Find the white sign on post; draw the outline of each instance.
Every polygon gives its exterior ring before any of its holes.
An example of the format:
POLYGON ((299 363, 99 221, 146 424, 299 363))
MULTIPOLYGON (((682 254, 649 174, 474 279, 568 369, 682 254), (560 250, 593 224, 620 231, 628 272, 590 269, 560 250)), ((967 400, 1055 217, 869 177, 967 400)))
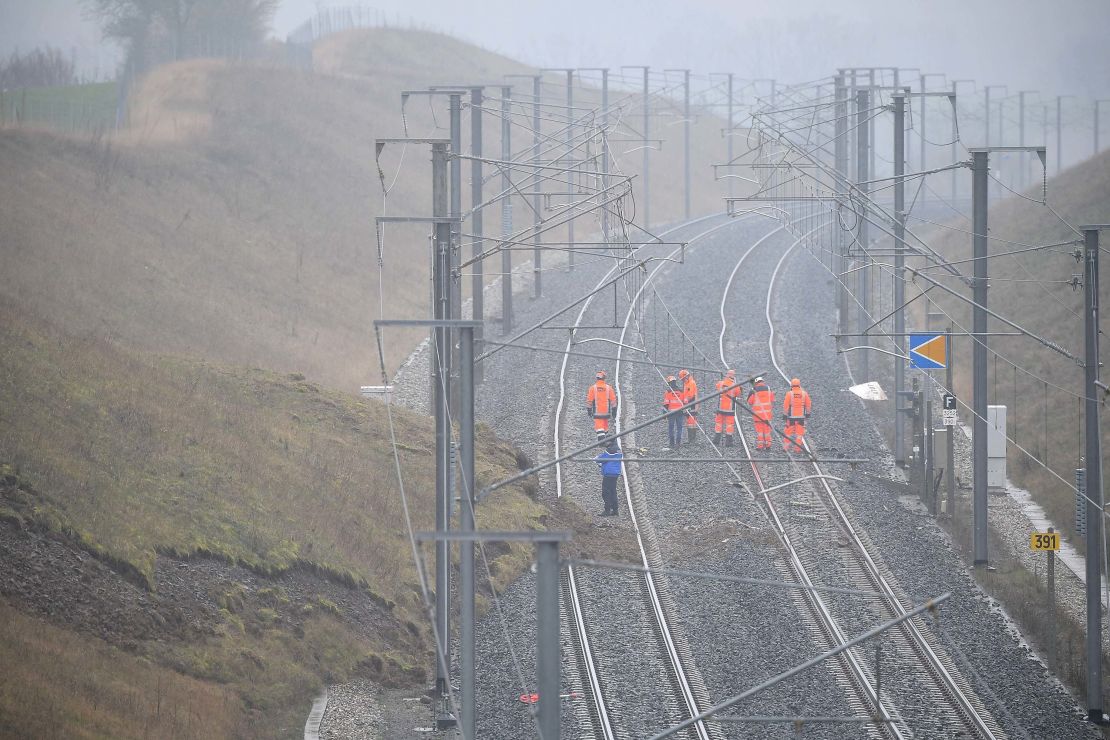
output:
POLYGON ((943 426, 956 426, 958 423, 958 415, 956 404, 956 399, 954 395, 946 393, 943 398, 942 420, 943 426))

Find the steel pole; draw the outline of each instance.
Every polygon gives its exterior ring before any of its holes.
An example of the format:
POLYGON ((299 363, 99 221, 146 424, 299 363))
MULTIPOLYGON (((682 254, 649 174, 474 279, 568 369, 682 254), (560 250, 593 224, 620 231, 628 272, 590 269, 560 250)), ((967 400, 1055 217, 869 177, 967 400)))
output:
POLYGON ((1062 96, 1058 95, 1056 103, 1056 169, 1057 175, 1061 170, 1063 161, 1062 148, 1062 96))
MULTIPOLYGON (((946 440, 946 490, 948 505, 948 512, 954 523, 956 512, 954 462, 954 436, 955 426, 947 427, 946 440)), ((946 332, 946 388, 948 393, 954 395, 954 349, 952 343, 952 328, 950 324, 946 332)))
MULTIPOLYGON (((904 308, 905 212, 905 95, 895 94, 893 98, 894 106, 894 166, 895 172, 894 203, 895 219, 894 235, 895 243, 893 292, 894 312, 894 340, 898 354, 905 355, 902 347, 905 324, 904 308)), ((894 408, 894 452, 896 465, 904 465, 905 459, 903 395, 905 380, 905 362, 900 358, 893 358, 895 367, 894 408)))
MULTIPOLYGON (((567 150, 567 187, 568 209, 573 209, 575 196, 575 173, 572 166, 574 144, 573 140, 574 134, 573 83, 574 69, 566 69, 566 88, 567 124, 566 136, 567 150)), ((575 218, 569 218, 567 222, 567 244, 568 271, 574 271, 575 218)))
MULTIPOLYGON (((856 127, 853 123, 848 129, 849 155, 848 159, 849 163, 849 177, 853 183, 859 179, 857 169, 858 161, 858 157, 851 154, 857 150, 857 132, 856 127)), ((851 73, 851 84, 849 88, 849 109, 853 106, 855 101, 857 89, 857 73, 854 68, 851 73)), ((854 118, 854 109, 850 114, 854 118)))
POLYGON ((734 73, 729 72, 727 76, 727 87, 728 99, 727 103, 728 125, 726 136, 727 142, 727 161, 730 166, 725 170, 728 177, 728 191, 729 197, 734 197, 734 179, 731 175, 734 155, 733 145, 734 109, 734 73))
POLYGON ((985 100, 984 111, 984 147, 990 147, 990 116, 991 112, 990 99, 990 86, 985 86, 984 89, 985 100))
MULTIPOLYGON (((834 122, 834 154, 836 175, 835 190, 837 194, 837 212, 841 215, 848 204, 843 194, 847 191, 848 173, 848 106, 848 91, 845 85, 845 77, 841 69, 836 76, 834 122)), ((846 245, 846 233, 838 224, 835 228, 835 275, 843 275, 847 268, 846 245)), ((838 330, 843 333, 848 331, 848 298, 843 276, 837 282, 838 330)))
POLYGON ((936 515, 938 507, 934 495, 933 476, 935 471, 934 458, 934 429, 932 415, 932 406, 933 398, 931 394, 926 394, 924 408, 923 443, 925 466, 923 498, 931 514, 936 515))
MULTIPOLYGON (((608 69, 602 69, 602 114, 601 118, 602 136, 602 164, 601 168, 602 178, 602 190, 608 193, 609 181, 610 151, 608 137, 608 107, 609 103, 608 86, 608 69)), ((602 211, 602 227, 603 239, 608 245, 610 238, 610 213, 609 206, 603 206, 602 211)))
POLYGON ((537 74, 533 79, 533 165, 533 194, 534 229, 533 240, 534 244, 533 257, 533 297, 538 298, 542 296, 542 236, 541 232, 542 224, 542 175, 539 163, 541 148, 541 116, 540 111, 541 77, 537 74))
POLYGON ((1086 646, 1087 651, 1087 701, 1089 720, 1102 724, 1103 718, 1101 649, 1102 635, 1102 561, 1104 556, 1103 533, 1103 484, 1101 472, 1101 449, 1099 415, 1099 400, 1102 396, 1099 386, 1098 316, 1099 286, 1098 266, 1099 254, 1099 233, 1097 228, 1084 228, 1085 274, 1084 278, 1085 388, 1085 445, 1087 473, 1087 539, 1086 572, 1087 622, 1086 646))
MULTIPOLYGON (((448 409, 449 386, 447 360, 449 349, 446 327, 438 326, 432 330, 432 345, 433 403, 435 418, 436 460, 436 499, 435 516, 437 533, 445 534, 449 526, 449 512, 450 428, 448 409)), ((444 666, 450 666, 450 619, 449 615, 450 571, 450 551, 446 540, 436 540, 435 581, 437 648, 441 656, 436 662, 436 695, 440 698, 447 697, 449 677, 445 672, 444 666)), ((449 314, 451 230, 449 222, 435 222, 433 245, 433 319, 446 320, 449 314)), ((448 147, 443 144, 433 144, 433 216, 441 218, 448 215, 448 147)))
POLYGON ((560 587, 559 570, 559 548, 557 542, 537 542, 536 586, 537 596, 537 658, 536 662, 538 701, 538 720, 540 739, 545 740, 560 740, 561 688, 559 591, 560 587))
MULTIPOLYGON (((869 144, 875 141, 875 118, 869 116, 870 119, 867 124, 868 150, 868 178, 859 178, 862 180, 868 179, 873 176, 876 171, 876 160, 874 147, 869 144)), ((875 95, 875 99, 878 99, 878 95, 873 92, 876 86, 876 71, 874 67, 869 70, 869 104, 871 99, 871 95, 875 95)))
MULTIPOLYGON (((501 251, 502 293, 502 313, 501 334, 506 337, 511 331, 513 322, 512 251, 506 242, 512 235, 512 199, 509 194, 511 187, 510 170, 507 166, 502 168, 501 187, 503 195, 501 202, 501 214, 502 218, 501 231, 503 241, 501 251)), ((506 162, 511 159, 511 86, 504 86, 500 89, 502 94, 501 105, 502 120, 501 125, 501 159, 506 162)))
POLYGON ((989 151, 974 151, 972 164, 973 190, 973 251, 974 263, 973 294, 973 362, 973 471, 974 565, 985 566, 988 562, 987 437, 987 337, 982 335, 987 331, 988 217, 988 183, 989 151))
POLYGON ((1100 150, 1100 139, 1099 135, 1100 123, 1100 101, 1096 100, 1094 102, 1094 118, 1093 122, 1094 136, 1094 147, 1093 154, 1097 155, 1100 150))
MULTIPOLYGON (((451 269, 449 274, 450 292, 450 312, 446 319, 461 319, 461 279, 459 275, 459 267, 461 263, 462 161, 459 155, 462 151, 461 136, 461 107, 462 93, 451 93, 449 97, 450 125, 450 215, 452 219, 451 227, 451 269)), ((451 390, 448 407, 453 418, 457 417, 458 387, 458 356, 455 333, 447 328, 448 355, 447 359, 451 390)), ((449 469, 449 476, 453 476, 453 471, 449 469)))
MULTIPOLYGON (((1056 603, 1055 572, 1055 552, 1050 549, 1047 553, 1047 582, 1049 605, 1049 619, 1048 632, 1050 636, 1049 653, 1049 667, 1052 672, 1056 670, 1057 635, 1056 622, 1056 613, 1057 607, 1056 603)), ((1054 527, 1048 527, 1048 534, 1054 533, 1054 527)))
POLYGON ((1004 128, 1005 124, 1004 113, 1005 99, 999 101, 998 106, 999 110, 998 123, 998 146, 1005 146, 1005 141, 1004 128))
POLYGON ((920 127, 919 135, 920 143, 920 149, 918 167, 918 171, 924 171, 926 168, 926 159, 927 155, 926 146, 926 117, 925 112, 927 99, 924 94, 926 91, 926 75, 922 74, 919 78, 919 87, 922 94, 919 113, 917 115, 917 122, 920 127))
POLYGON ((649 144, 648 140, 649 132, 649 69, 646 65, 643 69, 643 183, 644 201, 643 205, 644 215, 643 222, 645 231, 650 229, 650 220, 649 216, 650 202, 649 171, 649 144))
MULTIPOLYGON (((1019 91, 1019 146, 1025 146, 1025 97, 1028 91, 1019 91)), ((1027 161, 1026 152, 1019 152, 1018 154, 1020 175, 1019 173, 1019 190, 1024 190, 1027 183, 1027 161)))
MULTIPOLYGON (((1041 119, 1042 144, 1047 150, 1048 138, 1048 105, 1041 104, 1041 110, 1042 114, 1041 119)), ((1046 156, 1045 168, 1047 171, 1047 154, 1046 156)))
MULTIPOLYGON (((484 269, 481 257, 484 249, 483 230, 483 168, 481 159, 483 152, 482 114, 483 96, 483 88, 474 86, 471 90, 471 152, 473 156, 471 164, 471 222, 473 270, 472 279, 472 318, 476 321, 480 322, 474 332, 474 338, 480 352, 483 335, 484 315, 484 269)), ((481 367, 476 369, 476 382, 482 382, 481 367)))
MULTIPOLYGON (((868 208, 867 203, 870 186, 865 183, 870 177, 870 144, 868 112, 870 105, 870 90, 863 89, 856 92, 857 170, 857 188, 860 192, 861 200, 858 222, 859 260, 862 266, 857 272, 857 297, 859 304, 857 312, 857 330, 862 334, 861 341, 866 346, 870 346, 870 338, 866 335, 870 322, 870 280, 871 276, 869 248, 868 208)), ((860 352, 859 366, 860 374, 859 382, 866 382, 869 375, 869 362, 868 351, 860 352)))
MULTIPOLYGON (((477 327, 462 327, 460 331, 460 445, 462 488, 460 492, 460 529, 465 533, 473 533, 475 529, 474 505, 475 495, 475 419, 474 415, 475 373, 475 336, 477 327)), ((464 740, 476 739, 475 728, 476 671, 475 652, 475 578, 474 541, 465 539, 460 542, 460 636, 461 732, 464 740)))
POLYGON ((685 119, 684 130, 684 213, 686 221, 691 219, 691 164, 690 160, 691 130, 690 107, 690 69, 685 69, 684 74, 684 115, 685 119))

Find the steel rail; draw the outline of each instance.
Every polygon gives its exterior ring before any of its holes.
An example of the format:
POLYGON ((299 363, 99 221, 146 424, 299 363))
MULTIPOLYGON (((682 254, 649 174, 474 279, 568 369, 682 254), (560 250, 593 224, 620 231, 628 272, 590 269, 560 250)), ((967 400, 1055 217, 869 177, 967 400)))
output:
MULTIPOLYGON (((911 620, 902 623, 901 629, 939 687, 954 703, 956 712, 974 733, 987 740, 995 740, 1000 737, 976 708, 929 643, 918 625, 911 620)), ((819 464, 812 459, 814 455, 807 440, 803 439, 804 450, 811 459, 807 460, 817 475, 827 503, 841 528, 848 534, 874 588, 882 594, 884 602, 895 616, 903 616, 907 611, 898 598, 893 588, 866 547, 832 489, 819 464)), ((771 314, 771 301, 775 284, 782 266, 789 254, 789 249, 777 264, 769 282, 765 307, 765 315, 769 329, 768 344, 769 356, 774 367, 786 383, 790 381, 779 361, 775 351, 775 326, 771 314)))
MULTIPOLYGON (((697 718, 702 711, 692 688, 665 614, 652 573, 646 571, 644 580, 659 629, 672 666, 672 673, 687 705, 690 717, 697 718)), ((645 547, 640 525, 635 516, 630 485, 626 475, 623 479, 627 506, 636 536, 641 559, 645 567, 650 570, 651 566, 645 547)), ((630 301, 619 340, 623 344, 640 296, 666 263, 660 263, 653 268, 630 301)), ((620 373, 623 348, 619 348, 614 370, 614 386, 619 402, 621 397, 620 386, 620 373)), ((698 720, 691 725, 699 740, 711 740, 709 729, 704 721, 698 720)), ((695 236, 690 243, 731 224, 727 222, 695 236)), ((615 423, 619 432, 621 421, 619 416, 615 423)))
MULTIPOLYGON (((616 736, 604 697, 599 670, 592 646, 580 597, 580 590, 574 565, 567 565, 568 594, 572 623, 572 631, 583 652, 583 661, 595 719, 601 736, 605 740, 615 740, 616 736)), ((570 332, 564 352, 559 375, 559 396, 555 411, 553 439, 556 458, 562 455, 561 433, 563 414, 567 399, 566 379, 569 361, 574 349, 577 327, 570 332)), ((600 278, 597 289, 583 301, 573 325, 580 326, 598 290, 610 280, 612 275, 620 269, 617 263, 600 278)), ((661 233, 664 235, 718 217, 722 214, 715 214, 687 222, 661 233)), ((562 462, 555 464, 556 496, 563 497, 563 479, 562 462)), ((733 221, 728 221, 698 235, 695 239, 728 225, 733 221)), ((682 249, 679 245, 675 251, 682 249)))
MULTIPOLYGON (((809 588, 805 596, 811 611, 828 639, 836 645, 843 645, 849 638, 838 624, 826 602, 814 588, 814 583, 782 520, 756 463, 751 461, 750 466, 773 527, 787 556, 788 564, 798 581, 809 588)), ((851 673, 851 680, 865 705, 877 709, 887 734, 898 740, 906 740, 912 736, 903 731, 894 720, 895 715, 881 702, 875 692, 859 657, 853 650, 842 653, 851 673)), ((725 308, 736 273, 735 269, 730 276, 722 293, 720 312, 723 328, 718 340, 722 363, 728 363, 724 347, 724 337, 728 327, 725 308)), ((752 453, 742 427, 737 424, 737 434, 747 456, 751 457, 752 453)), ((801 243, 805 236, 798 238, 783 254, 779 264, 801 243)), ((749 255, 745 254, 741 262, 749 255)))

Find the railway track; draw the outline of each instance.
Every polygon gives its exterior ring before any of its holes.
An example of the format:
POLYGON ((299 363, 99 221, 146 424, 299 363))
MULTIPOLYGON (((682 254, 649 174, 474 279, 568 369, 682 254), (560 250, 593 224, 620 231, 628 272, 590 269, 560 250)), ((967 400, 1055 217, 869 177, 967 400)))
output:
MULTIPOLYGON (((839 562, 839 576, 856 587, 879 593, 879 598, 866 605, 809 591, 799 597, 816 630, 830 646, 846 642, 848 636, 870 621, 900 616, 906 613, 892 577, 874 554, 865 533, 856 529, 819 463, 799 459, 791 474, 808 480, 799 483, 783 506, 781 493, 769 494, 768 473, 759 462, 750 463, 756 490, 781 543, 790 571, 799 583, 809 585, 824 579, 810 574, 829 570, 830 550, 839 562)), ((884 720, 867 726, 870 736, 895 738, 963 736, 990 739, 1005 737, 1001 730, 940 649, 922 621, 910 620, 883 639, 883 647, 888 650, 886 671, 893 663, 896 688, 891 690, 889 682, 877 691, 877 677, 860 649, 846 651, 839 662, 848 679, 851 710, 858 716, 870 715, 884 720), (911 692, 920 698, 905 717, 897 704, 911 692)), ((786 382, 790 381, 776 350, 776 327, 772 312, 772 299, 785 261, 808 234, 798 238, 779 258, 769 277, 763 311, 767 326, 767 352, 774 369, 786 382)), ((728 312, 726 306, 735 276, 758 245, 753 245, 737 262, 725 286, 720 305, 721 330, 717 343, 722 363, 729 367, 727 352, 728 312)), ((753 457, 741 423, 737 423, 739 435, 746 456, 753 457)), ((816 458, 806 440, 806 455, 816 458)))
MULTIPOLYGON (((580 728, 593 728, 593 737, 609 739, 641 737, 645 732, 643 707, 633 709, 633 702, 648 703, 660 730, 694 716, 712 704, 681 631, 672 627, 677 609, 664 578, 650 575, 625 576, 628 590, 616 596, 627 611, 642 603, 644 629, 632 638, 637 650, 629 653, 629 639, 605 633, 605 608, 595 603, 615 595, 607 590, 617 577, 599 584, 597 571, 568 568, 564 574, 564 623, 577 654, 576 669, 586 700, 576 704, 580 728), (646 677, 655 678, 655 703, 637 694, 636 685, 646 677), (624 676, 629 660, 650 666, 636 676, 624 676)), ((865 533, 858 532, 824 477, 793 498, 785 512, 766 491, 777 484, 758 462, 750 467, 765 510, 781 542, 787 569, 799 584, 814 586, 833 582, 879 593, 873 604, 846 604, 844 598, 814 590, 796 592, 795 606, 809 618, 808 632, 818 645, 833 646, 876 622, 905 614, 894 581, 872 553, 865 533), (832 576, 820 568, 831 543, 850 543, 833 549, 841 572, 832 576)), ((861 649, 846 652, 830 672, 846 699, 849 715, 862 718, 878 716, 885 722, 865 724, 867 735, 879 738, 949 737, 953 727, 964 737, 999 738, 1004 736, 946 658, 924 624, 909 624, 885 643, 882 690, 875 690, 879 678, 861 649), (909 665, 929 674, 928 685, 919 676, 911 683, 920 693, 919 705, 904 713, 896 683, 909 665), (921 722, 921 707, 928 707, 933 715, 928 722, 921 722)), ((644 342, 645 295, 683 247, 641 245, 635 254, 646 270, 626 290, 623 322, 617 316, 616 287, 612 306, 593 298, 607 294, 596 292, 629 264, 615 260, 578 311, 563 348, 553 433, 556 456, 585 442, 582 426, 567 419, 580 384, 573 377, 593 360, 576 356, 575 346, 594 341, 616 347, 613 381, 624 417, 633 405, 622 390, 626 354, 644 342), (646 259, 657 261, 648 272, 646 259)), ((636 470, 624 478, 625 511, 641 565, 650 570, 665 566, 643 496, 638 493, 636 470)), ((769 251, 767 290, 761 311, 767 324, 766 344, 769 362, 785 376, 777 349, 772 297, 788 256, 795 251, 803 236, 782 253, 769 251)), ((728 367, 728 295, 741 268, 781 226, 751 241, 729 275, 719 307, 722 329, 717 337, 720 361, 728 367)), ((557 496, 581 485, 586 500, 596 501, 596 474, 575 480, 565 464, 554 468, 557 496)), ((691 246, 741 220, 713 224, 710 217, 671 229, 666 236, 705 225, 699 232, 679 237, 691 246)), ((678 737, 723 738, 723 726, 711 720, 697 723, 678 737)), ((816 464, 797 476, 825 476, 816 464)), ((753 315, 744 324, 745 336, 756 333, 753 315)), ((741 444, 750 458, 748 442, 740 432, 741 444)), ((648 371, 662 376, 657 365, 648 371)), ((629 437, 626 450, 637 444, 629 437)))
MULTIPOLYGON (((606 646, 594 644, 584 603, 587 599, 581 579, 572 566, 566 570, 564 583, 571 638, 577 650, 579 671, 589 698, 589 719, 597 737, 608 739, 638 736, 619 723, 612 710, 605 692, 615 677, 606 674, 599 656, 606 646)), ((708 692, 699 678, 690 675, 689 665, 692 659, 684 638, 671 627, 674 608, 665 586, 649 573, 641 577, 642 597, 652 621, 655 636, 668 669, 668 681, 680 713, 667 712, 669 721, 695 716, 709 704, 708 692)), ((626 474, 623 478, 626 505, 641 562, 647 568, 658 568, 663 564, 656 536, 643 503, 626 474)), ((661 255, 661 260, 628 297, 627 311, 616 342, 617 354, 613 376, 613 384, 623 411, 627 411, 621 397, 621 370, 628 334, 644 291, 665 266, 673 262, 682 247, 676 247, 661 255)), ((565 411, 568 405, 567 379, 574 345, 582 342, 579 333, 596 294, 584 302, 576 317, 565 347, 559 378, 559 395, 555 411, 554 440, 556 457, 563 453, 565 411)), ((745 219, 728 220, 704 229, 686 240, 689 246, 706 237, 745 219)), ((707 740, 717 736, 709 723, 697 722, 687 736, 707 740)), ((556 494, 561 497, 567 484, 562 464, 555 466, 556 494)), ((710 217, 690 222, 664 233, 671 234, 718 217, 710 217)), ((600 279, 595 289, 600 289, 618 270, 619 262, 600 279)), ((616 431, 622 429, 619 418, 615 423, 616 431)), ((614 341, 603 337, 594 337, 607 342, 614 341)))

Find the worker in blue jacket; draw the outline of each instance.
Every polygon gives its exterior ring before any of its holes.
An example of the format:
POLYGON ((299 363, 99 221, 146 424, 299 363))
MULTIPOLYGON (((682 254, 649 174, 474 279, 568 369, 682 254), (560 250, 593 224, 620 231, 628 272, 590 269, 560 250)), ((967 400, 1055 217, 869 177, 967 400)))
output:
POLYGON ((608 442, 607 449, 598 455, 594 460, 598 463, 602 478, 602 496, 605 508, 602 516, 618 516, 618 499, 616 489, 618 480, 622 474, 623 454, 615 437, 608 442))

